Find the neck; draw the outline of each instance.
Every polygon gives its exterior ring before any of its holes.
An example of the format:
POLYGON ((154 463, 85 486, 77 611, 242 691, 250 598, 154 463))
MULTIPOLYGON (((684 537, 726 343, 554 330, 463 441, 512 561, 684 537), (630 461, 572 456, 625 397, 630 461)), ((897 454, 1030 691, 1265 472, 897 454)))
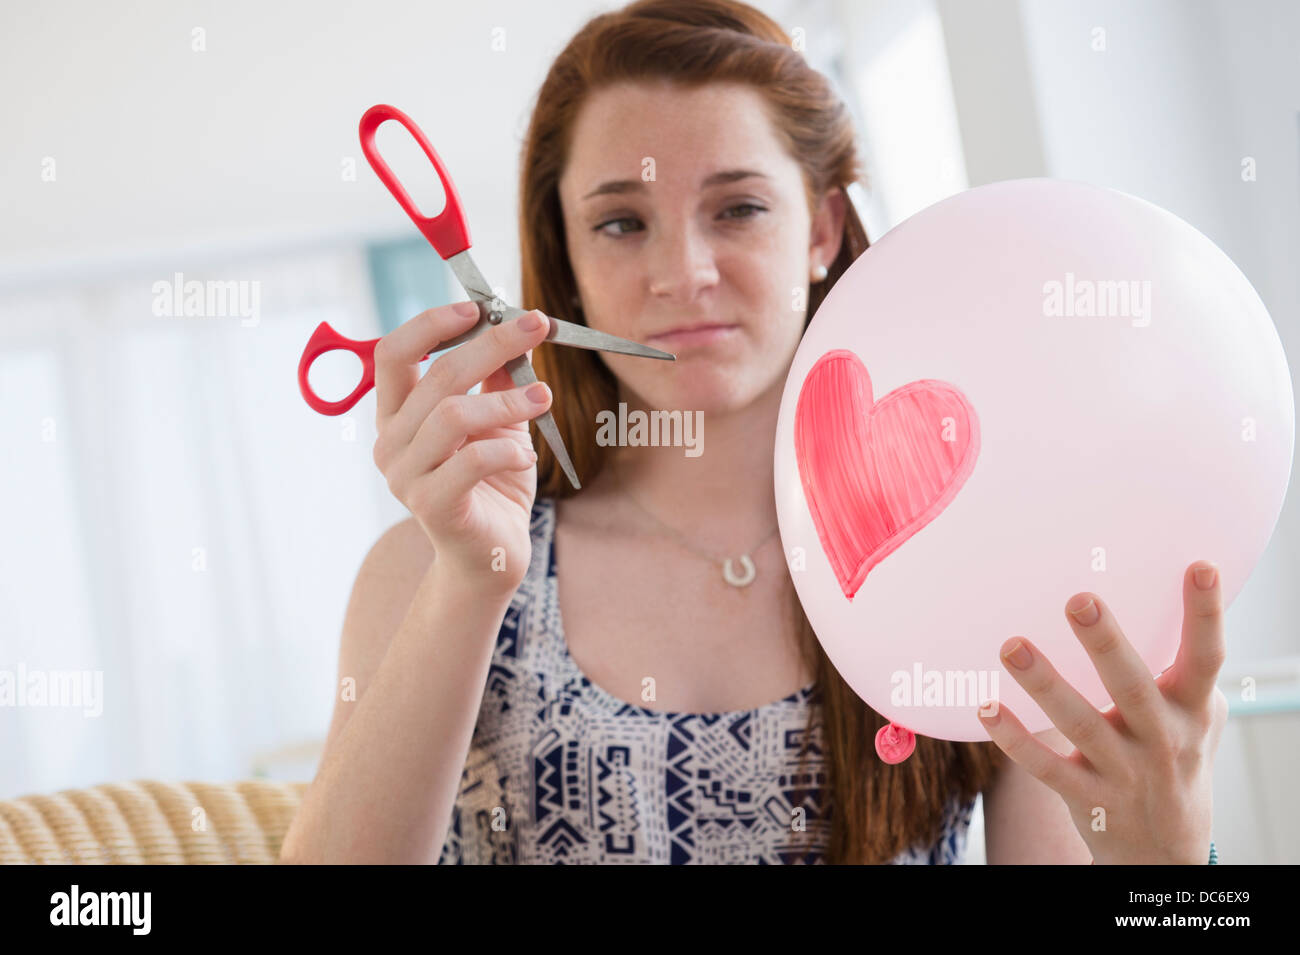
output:
MULTIPOLYGON (((769 389, 745 407, 726 414, 706 413, 700 427, 706 439, 701 454, 690 458, 681 447, 615 447, 610 459, 608 492, 622 504, 630 519, 648 527, 652 522, 629 496, 667 526, 676 529, 698 546, 725 553, 753 546, 777 525, 773 485, 775 433, 784 381, 779 378, 769 389)), ((628 410, 649 410, 638 396, 620 388, 620 400, 627 402, 628 410)))

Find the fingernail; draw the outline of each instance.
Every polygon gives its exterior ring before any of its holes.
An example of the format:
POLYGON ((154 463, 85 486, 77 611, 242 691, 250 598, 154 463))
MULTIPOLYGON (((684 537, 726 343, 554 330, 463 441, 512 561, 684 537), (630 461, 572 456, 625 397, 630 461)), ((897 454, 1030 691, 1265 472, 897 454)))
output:
POLYGON ((455 303, 453 307, 456 313, 464 317, 471 317, 479 315, 479 308, 476 302, 462 302, 455 303))
POLYGON ((1024 670, 1028 668, 1032 662, 1032 655, 1022 641, 1018 640, 1009 652, 1003 654, 1004 659, 1020 670, 1024 670))
POLYGON ((1072 602, 1080 605, 1073 607, 1067 606, 1067 609, 1079 624, 1083 626, 1090 626, 1096 623, 1099 618, 1099 611, 1093 598, 1085 597, 1086 602, 1082 602, 1077 598, 1072 602))
POLYGON ((1198 589, 1203 590, 1207 590, 1211 589, 1215 582, 1217 568, 1213 566, 1198 568, 1194 573, 1194 580, 1198 589))
POLYGON ((1000 720, 1000 709, 994 701, 985 701, 980 704, 978 711, 978 715, 985 724, 990 726, 997 725, 1000 720))
POLYGON ((542 326, 542 318, 535 311, 529 313, 518 320, 520 329, 529 332, 535 331, 542 326))
POLYGON ((525 392, 528 398, 535 403, 542 404, 546 402, 548 394, 548 389, 546 385, 540 381, 529 386, 525 392))

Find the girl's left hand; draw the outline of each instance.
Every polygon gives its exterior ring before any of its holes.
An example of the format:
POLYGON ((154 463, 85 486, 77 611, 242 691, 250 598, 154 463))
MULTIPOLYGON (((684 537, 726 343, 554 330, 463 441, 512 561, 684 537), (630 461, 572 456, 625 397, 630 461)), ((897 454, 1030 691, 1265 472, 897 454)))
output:
POLYGON ((1115 704, 1102 713, 1064 680, 1036 647, 1022 637, 1004 643, 1001 655, 1004 666, 1076 749, 1065 757, 1029 733, 1010 710, 998 702, 981 707, 981 721, 996 744, 1011 759, 1062 797, 1096 864, 1205 864, 1208 860, 1212 822, 1212 763, 1228 713, 1228 700, 1214 683, 1226 656, 1220 575, 1212 563, 1198 562, 1187 567, 1183 583, 1184 612, 1180 646, 1174 664, 1155 679, 1107 607, 1094 593, 1076 594, 1066 606, 1067 617, 1115 704))

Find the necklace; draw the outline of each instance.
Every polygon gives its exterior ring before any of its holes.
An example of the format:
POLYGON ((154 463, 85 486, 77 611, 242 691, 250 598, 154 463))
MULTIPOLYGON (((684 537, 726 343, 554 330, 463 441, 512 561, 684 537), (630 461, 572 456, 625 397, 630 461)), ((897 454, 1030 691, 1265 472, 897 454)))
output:
POLYGON ((756 568, 749 554, 755 551, 778 531, 779 525, 774 527, 748 551, 739 555, 739 563, 743 572, 737 573, 732 557, 724 558, 697 548, 679 531, 668 525, 651 512, 624 487, 624 494, 643 512, 672 535, 685 548, 715 564, 721 563, 723 579, 729 584, 738 588, 748 586, 756 577, 756 568))

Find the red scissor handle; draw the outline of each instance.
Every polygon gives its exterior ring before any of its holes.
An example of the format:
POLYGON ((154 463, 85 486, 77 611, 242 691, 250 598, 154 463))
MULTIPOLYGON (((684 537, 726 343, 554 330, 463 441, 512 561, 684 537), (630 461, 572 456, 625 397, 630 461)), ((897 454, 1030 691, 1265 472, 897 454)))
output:
POLYGON ((436 249, 442 258, 447 259, 470 247, 471 240, 456 188, 442 161, 419 127, 404 113, 392 106, 380 104, 369 108, 361 119, 359 128, 362 151, 377 175, 422 233, 436 249), (436 170, 445 194, 445 207, 439 215, 432 217, 423 216, 404 187, 378 152, 375 143, 375 134, 380 124, 391 119, 397 120, 408 130, 424 151, 436 170))
MULTIPOLYGON (((300 360, 298 375, 300 391, 309 406, 319 413, 332 416, 342 414, 351 409, 374 385, 374 351, 379 339, 359 341, 349 339, 339 334, 326 322, 322 322, 316 329, 306 346, 300 360), (361 359, 363 370, 361 381, 349 395, 338 401, 327 401, 317 396, 311 388, 308 376, 311 364, 321 355, 334 350, 351 351, 361 359)), ((422 361, 432 356, 430 351, 422 361)))

